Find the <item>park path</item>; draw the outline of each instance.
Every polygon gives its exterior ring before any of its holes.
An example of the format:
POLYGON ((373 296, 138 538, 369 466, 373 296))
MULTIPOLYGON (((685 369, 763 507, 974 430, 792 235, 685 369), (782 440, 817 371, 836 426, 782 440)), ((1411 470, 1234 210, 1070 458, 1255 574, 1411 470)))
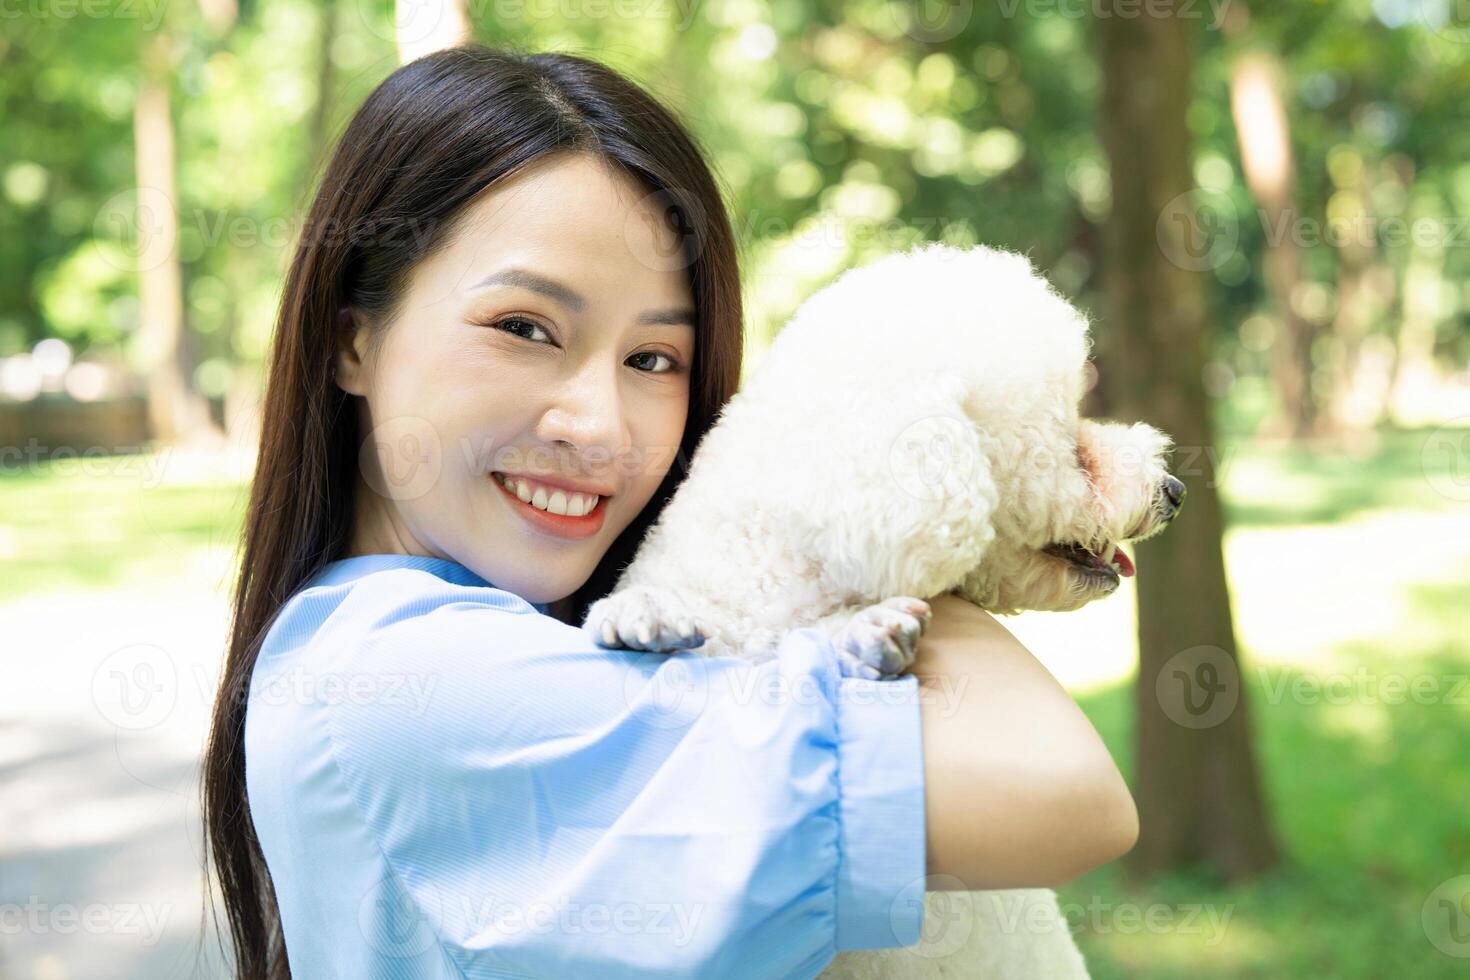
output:
MULTIPOLYGON (((0 602, 5 680, 0 691, 0 980, 169 980, 225 976, 212 927, 200 958, 195 958, 203 899, 197 795, 198 763, 220 662, 226 619, 227 550, 207 549, 187 576, 102 592, 34 595, 0 602)), ((1412 634, 1435 627, 1414 609, 1415 591, 1470 585, 1470 509, 1444 512, 1386 511, 1331 525, 1232 530, 1226 547, 1241 639, 1254 661, 1330 669, 1336 652, 1353 643, 1380 643, 1385 651, 1423 649, 1412 634)), ((1131 583, 1121 595, 1071 614, 1026 614, 1003 621, 1074 694, 1127 681, 1135 664, 1131 583)))
POLYGON ((224 597, 207 585, 215 576, 200 576, 143 589, 24 597, 0 605, 7 682, 0 690, 0 907, 5 913, 0 975, 7 980, 165 980, 226 975, 213 936, 195 963, 203 899, 197 775, 227 617, 224 597))

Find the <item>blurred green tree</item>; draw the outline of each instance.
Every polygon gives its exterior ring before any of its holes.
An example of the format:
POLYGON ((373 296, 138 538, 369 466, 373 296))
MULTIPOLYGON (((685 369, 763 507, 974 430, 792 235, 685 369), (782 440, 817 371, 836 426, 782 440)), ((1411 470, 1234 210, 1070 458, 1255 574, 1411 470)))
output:
POLYGON ((1115 355, 1104 377, 1113 402, 1127 418, 1145 418, 1170 433, 1187 463, 1175 467, 1191 498, 1164 536, 1138 544, 1138 617, 1140 663, 1137 682, 1134 786, 1141 822, 1140 841, 1125 860, 1138 876, 1189 866, 1204 866, 1230 880, 1270 868, 1277 858, 1257 768, 1222 553, 1223 526, 1215 473, 1216 438, 1208 400, 1201 384, 1210 334, 1203 275, 1211 253, 1200 248, 1202 212, 1196 200, 1187 112, 1192 93, 1197 25, 1171 5, 1165 15, 1133 17, 1101 16, 1096 20, 1106 88, 1100 125, 1112 164, 1112 213, 1107 225, 1104 269, 1115 355))

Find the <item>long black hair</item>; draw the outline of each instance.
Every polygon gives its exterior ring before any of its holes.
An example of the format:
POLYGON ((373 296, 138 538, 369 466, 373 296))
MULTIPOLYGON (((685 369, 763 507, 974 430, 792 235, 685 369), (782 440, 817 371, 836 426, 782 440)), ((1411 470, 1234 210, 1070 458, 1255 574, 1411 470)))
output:
POLYGON ((587 582, 548 610, 564 622, 579 625, 590 603, 607 593, 685 474, 696 446, 738 385, 742 352, 742 311, 735 243, 720 191, 697 143, 674 114, 635 83, 597 61, 565 53, 526 53, 467 45, 436 52, 397 69, 376 88, 349 122, 323 174, 285 281, 271 350, 262 416, 262 434, 244 527, 225 664, 215 702, 202 776, 206 897, 212 857, 228 917, 239 980, 281 980, 290 976, 276 899, 249 813, 245 777, 244 727, 249 680, 265 633, 288 597, 327 563, 344 556, 350 533, 359 444, 355 406, 330 375, 345 306, 356 306, 377 319, 393 309, 413 267, 445 243, 459 214, 477 194, 551 153, 584 152, 613 164, 658 196, 681 241, 695 305, 697 338, 687 421, 678 457, 647 507, 614 542, 587 582))

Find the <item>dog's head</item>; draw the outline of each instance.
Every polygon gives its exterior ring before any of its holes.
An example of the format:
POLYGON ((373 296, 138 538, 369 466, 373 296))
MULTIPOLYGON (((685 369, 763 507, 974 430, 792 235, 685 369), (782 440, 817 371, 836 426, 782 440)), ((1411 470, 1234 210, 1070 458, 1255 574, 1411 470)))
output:
POLYGON ((835 588, 865 596, 929 595, 952 590, 989 611, 1070 610, 1115 591, 1134 566, 1119 544, 1157 535, 1180 509, 1185 486, 1165 469, 1170 437, 1150 425, 1101 422, 1081 417, 1090 342, 1088 320, 1019 254, 990 248, 930 243, 849 271, 807 301, 782 331, 741 397, 790 401, 789 418, 811 409, 810 390, 825 381, 832 391, 822 422, 784 433, 779 466, 768 446, 749 468, 764 467, 795 502, 820 501, 810 513, 795 505, 786 519, 802 522, 803 551, 822 555, 835 588), (887 468, 874 468, 870 445, 885 449, 887 468))
POLYGON ((1171 437, 1150 425, 1098 421, 1080 417, 1090 343, 1087 319, 1022 257, 980 248, 960 255, 970 288, 986 298, 974 329, 974 351, 961 353, 979 364, 965 369, 968 386, 964 409, 975 427, 997 503, 990 517, 995 532, 978 566, 967 575, 960 592, 989 611, 1072 610, 1115 591, 1135 569, 1121 543, 1145 539, 1161 532, 1181 509, 1186 486, 1165 468, 1171 437))
POLYGON ((1134 574, 1133 562, 1121 544, 1149 538, 1161 532, 1179 511, 1185 494, 1185 484, 1168 472, 1162 459, 1170 444, 1169 436, 1142 422, 1130 425, 1076 419, 1076 438, 1063 452, 1053 453, 1047 445, 1033 444, 1028 452, 989 460, 1001 491, 995 517, 996 533, 980 564, 966 577, 961 593, 992 612, 1009 613, 1024 609, 1068 611, 1115 592, 1123 578, 1134 574))

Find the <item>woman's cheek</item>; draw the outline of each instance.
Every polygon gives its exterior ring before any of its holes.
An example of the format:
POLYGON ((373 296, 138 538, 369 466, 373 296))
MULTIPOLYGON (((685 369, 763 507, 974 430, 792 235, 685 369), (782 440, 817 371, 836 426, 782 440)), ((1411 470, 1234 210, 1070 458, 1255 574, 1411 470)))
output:
POLYGON ((687 403, 678 406, 677 414, 671 413, 667 404, 662 406, 656 422, 645 431, 644 438, 638 443, 639 449, 637 466, 639 482, 646 485, 650 494, 676 464, 687 411, 687 403))

